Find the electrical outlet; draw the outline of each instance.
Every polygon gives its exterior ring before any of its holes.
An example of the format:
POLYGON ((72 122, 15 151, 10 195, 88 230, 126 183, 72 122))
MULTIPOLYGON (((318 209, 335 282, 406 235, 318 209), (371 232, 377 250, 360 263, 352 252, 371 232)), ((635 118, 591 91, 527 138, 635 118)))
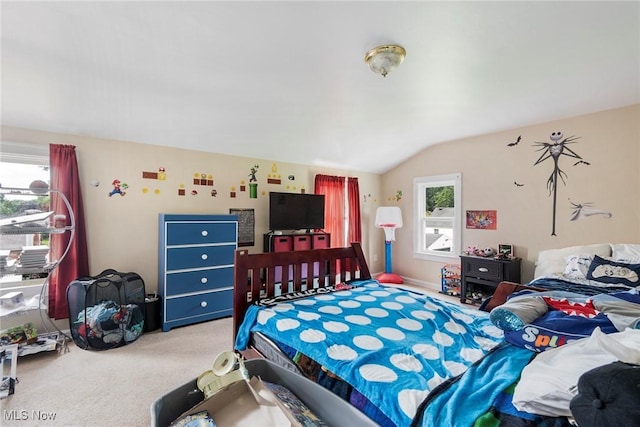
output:
POLYGON ((373 254, 373 262, 376 262, 378 260, 378 256, 377 254, 373 254))

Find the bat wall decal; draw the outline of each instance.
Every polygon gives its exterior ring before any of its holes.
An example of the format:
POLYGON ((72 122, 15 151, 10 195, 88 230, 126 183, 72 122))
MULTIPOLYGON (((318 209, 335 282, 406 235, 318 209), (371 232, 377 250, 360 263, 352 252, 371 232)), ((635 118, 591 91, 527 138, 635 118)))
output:
POLYGON ((521 135, 515 140, 517 141, 507 144, 508 147, 512 147, 518 145, 518 144, 521 140, 521 135))

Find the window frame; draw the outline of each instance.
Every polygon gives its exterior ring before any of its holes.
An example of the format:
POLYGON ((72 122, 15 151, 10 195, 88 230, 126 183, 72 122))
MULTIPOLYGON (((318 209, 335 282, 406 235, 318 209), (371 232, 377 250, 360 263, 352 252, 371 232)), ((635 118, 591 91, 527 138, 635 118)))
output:
POLYGON ((413 216, 414 220, 413 247, 413 258, 441 262, 447 262, 453 259, 457 260, 461 252, 462 238, 462 177, 461 173, 416 177, 413 182, 414 196, 413 216), (433 187, 440 187, 443 186, 454 186, 453 246, 450 252, 435 251, 423 249, 425 238, 423 223, 425 218, 424 214, 426 202, 426 188, 433 187))
MULTIPOLYGON (((0 164, 7 163, 30 165, 41 167, 50 167, 49 144, 36 144, 2 140, 0 144, 0 164)), ((0 291, 23 291, 26 299, 31 298, 34 293, 41 289, 47 278, 21 278, 17 280, 13 277, 18 275, 5 274, 7 275, 0 275, 0 291)), ((23 188, 27 190, 28 186, 22 186, 2 185, 7 188, 23 188)), ((25 239, 32 234, 25 234, 25 239)), ((45 181, 49 183, 50 179, 45 181)))

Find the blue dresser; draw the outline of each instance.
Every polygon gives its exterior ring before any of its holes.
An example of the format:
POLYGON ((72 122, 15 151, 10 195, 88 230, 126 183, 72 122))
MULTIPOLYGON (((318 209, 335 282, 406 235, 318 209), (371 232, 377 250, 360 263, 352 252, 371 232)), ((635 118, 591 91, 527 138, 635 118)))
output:
POLYGON ((234 256, 237 246, 238 220, 236 215, 199 215, 159 214, 159 227, 158 290, 163 302, 161 321, 163 331, 168 332, 171 328, 232 315, 233 303, 234 256))

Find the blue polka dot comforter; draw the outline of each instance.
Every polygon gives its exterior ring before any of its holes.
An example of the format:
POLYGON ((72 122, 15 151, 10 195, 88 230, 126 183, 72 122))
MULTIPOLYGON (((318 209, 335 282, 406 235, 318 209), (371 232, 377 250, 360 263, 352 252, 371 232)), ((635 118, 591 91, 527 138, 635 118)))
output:
MULTIPOLYGON (((422 403, 433 389, 442 383, 463 373, 503 341, 503 333, 491 323, 487 313, 398 288, 382 285, 373 279, 351 283, 351 288, 299 299, 283 300, 267 306, 251 306, 239 331, 235 349, 242 350, 247 347, 251 331, 258 331, 307 355, 346 381, 376 405, 397 426, 409 426, 422 403)), ((463 402, 471 391, 461 390, 458 396, 463 402)), ((433 421, 433 417, 427 413, 426 419, 433 421)), ((486 401, 484 408, 488 408, 491 402, 486 401)))

